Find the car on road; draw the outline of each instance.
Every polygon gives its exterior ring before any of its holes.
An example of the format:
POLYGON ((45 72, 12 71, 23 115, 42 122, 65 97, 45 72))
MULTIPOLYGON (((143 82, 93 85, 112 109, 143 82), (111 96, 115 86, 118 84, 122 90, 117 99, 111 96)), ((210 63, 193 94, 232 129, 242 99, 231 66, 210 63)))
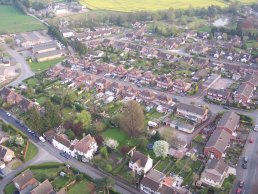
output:
POLYGON ((258 123, 256 126, 255 124, 254 131, 258 132, 258 123))
POLYGON ((248 162, 248 157, 244 156, 246 157, 243 157, 243 162, 246 163, 248 162))
POLYGON ((247 163, 243 163, 242 166, 243 169, 247 169, 247 163))
POLYGON ((242 194, 242 190, 243 189, 239 188, 236 190, 236 194, 242 194))
POLYGON ((63 152, 60 152, 60 155, 65 158, 69 160, 70 158, 71 160, 71 155, 70 157, 67 153, 63 152))
POLYGON ((8 111, 6 114, 9 118, 11 115, 8 111))
POLYGON ((243 188, 244 184, 244 181, 240 180, 238 186, 241 188, 243 188))
POLYGON ((224 109, 229 110, 230 110, 230 107, 226 106, 223 106, 224 109))
POLYGON ((47 141, 45 139, 42 135, 41 137, 40 135, 39 140, 44 143, 45 142, 47 141))

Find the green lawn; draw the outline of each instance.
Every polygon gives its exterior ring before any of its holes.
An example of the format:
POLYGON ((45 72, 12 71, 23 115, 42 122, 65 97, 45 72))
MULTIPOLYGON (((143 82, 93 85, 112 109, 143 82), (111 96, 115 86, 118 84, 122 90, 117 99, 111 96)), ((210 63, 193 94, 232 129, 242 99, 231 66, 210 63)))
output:
POLYGON ((40 105, 43 105, 49 98, 46 96, 42 96, 40 97, 36 100, 40 105))
POLYGON ((25 162, 26 162, 34 158, 38 152, 38 150, 36 146, 32 143, 30 141, 28 148, 27 154, 26 155, 25 162))
POLYGON ((105 138, 109 138, 117 140, 119 144, 119 146, 122 146, 126 144, 126 143, 129 139, 127 134, 123 131, 121 129, 113 128, 114 129, 109 129, 103 132, 102 135, 105 138))
POLYGON ((68 194, 88 194, 90 193, 89 188, 90 187, 88 187, 90 183, 86 180, 82 180, 82 181, 76 184, 69 189, 68 194))
POLYGON ((13 183, 9 183, 4 189, 4 193, 7 194, 13 194, 15 191, 16 190, 14 184, 13 183))
POLYGON ((227 5, 221 1, 217 0, 208 0, 210 1, 204 0, 158 0, 160 1, 154 0, 80 0, 81 3, 85 5, 89 8, 92 9, 109 10, 127 12, 137 11, 148 10, 154 11, 159 10, 172 8, 177 9, 188 9, 189 7, 198 8, 205 8, 212 5, 216 5, 219 6, 224 7, 227 5))
POLYGON ((55 180, 53 180, 52 184, 55 189, 58 190, 59 190, 68 184, 70 180, 68 179, 70 178, 58 176, 55 180))
POLYGON ((0 33, 12 33, 21 32, 38 30, 45 29, 45 26, 41 23, 35 19, 31 17, 24 14, 15 7, 14 6, 0 5, 0 33))
POLYGON ((62 58, 52 60, 41 62, 33 62, 29 63, 30 67, 31 67, 32 71, 37 72, 43 71, 46 70, 51 67, 64 60, 63 56, 62 58))

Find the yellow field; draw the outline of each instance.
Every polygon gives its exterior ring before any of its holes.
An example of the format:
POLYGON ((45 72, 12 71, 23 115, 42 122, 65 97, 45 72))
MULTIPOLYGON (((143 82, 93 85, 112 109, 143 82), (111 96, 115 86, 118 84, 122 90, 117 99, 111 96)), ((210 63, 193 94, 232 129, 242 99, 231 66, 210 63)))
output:
POLYGON ((189 7, 196 8, 209 7, 207 6, 215 5, 219 6, 224 7, 227 5, 222 2, 222 0, 80 0, 80 2, 90 9, 94 9, 108 10, 126 12, 138 11, 147 10, 154 11, 158 10, 162 10, 171 8, 176 9, 188 9, 189 7))

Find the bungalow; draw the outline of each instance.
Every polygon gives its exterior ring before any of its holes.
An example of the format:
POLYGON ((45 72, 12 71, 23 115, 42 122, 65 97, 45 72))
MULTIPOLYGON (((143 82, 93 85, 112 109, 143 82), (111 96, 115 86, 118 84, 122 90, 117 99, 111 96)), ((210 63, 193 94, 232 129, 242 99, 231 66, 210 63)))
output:
POLYGON ((224 113, 222 117, 219 121, 217 125, 217 129, 224 130, 231 134, 232 135, 234 134, 236 130, 239 126, 240 116, 235 113, 236 112, 229 111, 225 113, 224 113))
POLYGON ((155 80, 155 76, 153 75, 151 71, 146 71, 141 78, 141 83, 148 85, 152 84, 155 80))
POLYGON ((94 154, 97 150, 98 147, 96 142, 94 138, 89 133, 88 135, 84 137, 74 145, 74 150, 76 158, 78 158, 78 156, 81 156, 83 159, 88 160, 92 159, 94 154))
POLYGON ((61 58, 63 55, 63 51, 61 50, 53 50, 55 51, 51 51, 40 53, 35 54, 35 59, 38 61, 36 62, 41 62, 54 59, 59 58, 61 58))
POLYGON ((214 100, 219 102, 226 103, 230 101, 231 93, 229 90, 225 89, 217 89, 210 88, 207 90, 207 94, 206 97, 211 100, 214 100))
POLYGON ((234 101, 241 104, 246 106, 247 105, 251 102, 251 97, 252 99, 254 89, 251 85, 246 83, 242 83, 236 91, 235 90, 234 97, 234 101))
POLYGON ((228 146, 230 142, 231 136, 227 131, 223 130, 215 129, 215 131, 213 132, 205 146, 204 150, 204 154, 207 156, 216 157, 214 158, 220 159, 226 155, 224 153, 228 146))
POLYGON ((164 89, 166 89, 166 90, 170 88, 171 87, 173 83, 171 79, 169 77, 165 76, 159 76, 161 77, 157 77, 156 80, 157 87, 164 89))
POLYGON ((133 150, 129 153, 131 157, 131 158, 129 162, 129 167, 132 171, 137 173, 138 175, 142 175, 147 173, 152 167, 153 165, 153 161, 149 156, 149 155, 147 156, 138 151, 134 150, 133 150))
POLYGON ((184 80, 176 79, 174 83, 173 82, 172 90, 177 93, 184 93, 188 91, 190 89, 191 85, 192 84, 182 81, 184 80))
POLYGON ((36 187, 32 190, 31 190, 30 194, 53 194, 55 193, 53 187, 47 178, 45 181, 41 183, 36 187))
POLYGON ((15 156, 14 152, 10 149, 4 146, 0 145, 0 160, 6 163, 10 162, 15 156))
POLYGON ((33 173, 28 169, 27 170, 23 172, 19 175, 14 178, 13 181, 15 187, 19 192, 20 194, 24 194, 30 191, 38 185, 38 181, 33 177, 33 173))
POLYGON ((142 75, 142 71, 137 69, 133 69, 127 73, 127 77, 129 81, 135 81, 140 80, 140 79, 142 75))
POLYGON ((185 103, 179 103, 177 109, 177 114, 195 122, 200 123, 206 120, 208 116, 208 109, 197 107, 193 105, 183 104, 185 103))
POLYGON ((229 167, 221 158, 220 160, 214 159, 210 159, 207 163, 206 167, 201 176, 201 177, 200 181, 205 184, 214 187, 221 187, 226 177, 227 178, 229 174, 229 167))
POLYGON ((127 72, 127 71, 124 67, 123 65, 120 65, 112 72, 119 77, 124 77, 127 72))

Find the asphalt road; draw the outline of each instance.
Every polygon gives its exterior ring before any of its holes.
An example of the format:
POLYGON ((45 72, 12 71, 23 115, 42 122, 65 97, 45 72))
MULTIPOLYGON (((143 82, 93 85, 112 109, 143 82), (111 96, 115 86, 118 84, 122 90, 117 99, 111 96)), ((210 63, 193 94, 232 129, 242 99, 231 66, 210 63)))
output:
POLYGON ((248 141, 251 138, 255 141, 253 143, 247 142, 244 148, 243 153, 238 163, 237 172, 237 180, 236 180, 233 188, 231 194, 235 194, 238 187, 239 180, 244 181, 243 194, 257 194, 258 192, 258 132, 253 131, 249 133, 248 141), (241 165, 242 165, 244 156, 248 157, 247 169, 243 169, 241 165))
MULTIPOLYGON (((20 130, 28 135, 28 136, 35 144, 41 151, 38 155, 40 155, 32 160, 18 168, 17 170, 11 173, 10 173, 0 181, 0 193, 4 189, 5 185, 9 183, 14 177, 15 175, 23 170, 27 167, 32 164, 45 162, 44 159, 39 159, 39 158, 42 153, 46 153, 40 158, 48 158, 46 157, 52 158, 54 157, 56 161, 59 161, 68 164, 72 167, 76 168, 77 169, 81 172, 86 174, 95 179, 98 178, 106 177, 108 175, 107 174, 95 168, 88 164, 80 162, 72 158, 72 159, 68 160, 61 156, 60 155, 60 150, 59 150, 55 148, 50 144, 46 142, 44 143, 40 142, 39 140, 29 133, 26 131, 27 127, 26 126, 22 126, 15 120, 18 120, 12 117, 13 116, 8 116, 4 110, 0 109, 0 118, 6 122, 14 126, 20 130)), ((123 194, 137 194, 141 192, 139 192, 131 186, 124 183, 118 179, 116 179, 116 182, 115 189, 119 192, 123 194)))
POLYGON ((0 45, 4 48, 5 52, 7 52, 10 56, 14 58, 20 66, 21 71, 20 74, 17 79, 7 85, 9 86, 13 86, 17 87, 22 81, 34 75, 34 72, 31 71, 30 67, 27 63, 23 56, 21 56, 18 52, 14 50, 9 48, 8 45, 4 44, 0 45))

